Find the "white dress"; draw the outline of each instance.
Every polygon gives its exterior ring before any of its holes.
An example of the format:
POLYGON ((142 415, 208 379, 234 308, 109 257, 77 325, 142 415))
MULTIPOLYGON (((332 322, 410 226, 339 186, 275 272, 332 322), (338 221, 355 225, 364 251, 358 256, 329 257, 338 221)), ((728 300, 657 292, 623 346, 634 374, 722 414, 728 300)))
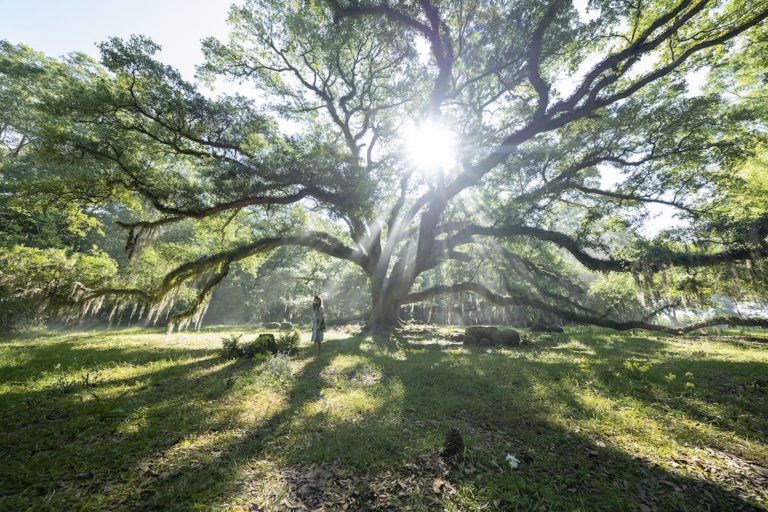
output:
POLYGON ((311 342, 323 342, 323 337, 324 331, 320 329, 320 324, 322 319, 324 319, 324 309, 322 305, 321 305, 316 309, 313 308, 312 335, 311 342))

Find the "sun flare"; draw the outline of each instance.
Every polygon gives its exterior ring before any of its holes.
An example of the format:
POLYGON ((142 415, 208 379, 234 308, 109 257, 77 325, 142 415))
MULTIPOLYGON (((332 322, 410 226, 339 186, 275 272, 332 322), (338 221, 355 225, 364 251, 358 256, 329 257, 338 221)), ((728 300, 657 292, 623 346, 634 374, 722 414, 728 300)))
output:
POLYGON ((420 170, 428 172, 443 171, 454 165, 456 158, 457 136, 447 125, 432 120, 428 120, 417 125, 406 133, 405 144, 406 156, 410 163, 420 170))

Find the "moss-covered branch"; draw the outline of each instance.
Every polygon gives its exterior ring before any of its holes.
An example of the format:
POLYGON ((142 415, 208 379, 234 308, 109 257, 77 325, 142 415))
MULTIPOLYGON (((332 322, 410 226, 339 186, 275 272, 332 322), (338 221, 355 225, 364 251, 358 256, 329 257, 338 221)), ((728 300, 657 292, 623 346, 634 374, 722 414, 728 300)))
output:
POLYGON ((671 327, 655 324, 642 320, 618 321, 571 311, 562 308, 542 301, 525 294, 501 295, 478 283, 465 282, 451 285, 439 285, 408 295, 401 301, 401 305, 420 302, 432 297, 443 295, 451 295, 463 292, 474 293, 495 304, 505 306, 526 306, 553 314, 565 320, 576 323, 600 326, 622 331, 634 329, 642 329, 674 335, 680 335, 708 327, 721 325, 755 327, 768 327, 768 318, 753 317, 719 316, 678 327, 671 327))

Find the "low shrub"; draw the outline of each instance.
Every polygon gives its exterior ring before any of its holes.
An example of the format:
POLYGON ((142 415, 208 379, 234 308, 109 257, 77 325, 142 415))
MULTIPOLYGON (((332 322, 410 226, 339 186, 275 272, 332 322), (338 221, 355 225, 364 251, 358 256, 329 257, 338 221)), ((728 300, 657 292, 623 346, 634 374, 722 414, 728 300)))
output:
POLYGON ((630 372, 647 373, 653 366, 652 364, 642 361, 638 361, 626 360, 623 364, 624 368, 630 372))
POLYGON ((243 335, 232 335, 222 338, 222 347, 221 354, 223 358, 233 359, 242 357, 251 358, 263 354, 275 354, 279 350, 278 345, 273 334, 260 334, 257 338, 250 342, 244 343, 239 343, 243 335))
POLYGON ((273 334, 260 334, 255 340, 242 346, 242 355, 245 357, 251 358, 257 355, 270 353, 273 354, 278 351, 277 344, 273 334))
POLYGON ((235 359, 241 357, 243 353, 242 349, 239 344, 242 337, 242 335, 237 335, 231 334, 226 337, 222 337, 222 348, 220 353, 223 358, 230 359, 235 359))
POLYGON ((243 344, 241 348, 241 357, 253 358, 257 354, 263 353, 262 346, 258 342, 258 340, 254 340, 254 341, 243 344))
POLYGON ((288 332, 282 333, 277 339, 276 343, 278 352, 283 352, 287 354, 296 354, 300 340, 300 335, 299 331, 294 329, 288 332))

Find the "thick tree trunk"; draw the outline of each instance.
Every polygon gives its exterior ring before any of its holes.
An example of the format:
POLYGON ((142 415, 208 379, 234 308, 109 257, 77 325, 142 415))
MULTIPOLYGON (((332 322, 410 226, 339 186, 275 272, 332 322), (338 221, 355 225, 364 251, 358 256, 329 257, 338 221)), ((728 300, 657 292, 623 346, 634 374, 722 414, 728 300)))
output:
POLYGON ((371 308, 369 318, 364 330, 371 332, 389 332, 402 325, 402 320, 400 317, 400 303, 397 292, 402 286, 391 286, 385 278, 375 278, 371 280, 371 308))
POLYGON ((391 297, 383 295, 378 295, 374 293, 372 296, 372 306, 368 321, 364 330, 371 332, 388 332, 402 325, 402 321, 399 315, 400 307, 398 301, 391 297))

